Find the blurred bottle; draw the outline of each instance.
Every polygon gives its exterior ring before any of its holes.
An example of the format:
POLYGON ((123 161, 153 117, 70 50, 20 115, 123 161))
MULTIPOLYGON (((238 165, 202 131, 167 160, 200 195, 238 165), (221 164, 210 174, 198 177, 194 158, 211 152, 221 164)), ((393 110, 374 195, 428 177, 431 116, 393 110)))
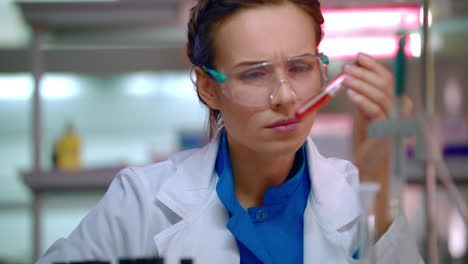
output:
POLYGON ((74 128, 73 124, 70 122, 68 122, 63 133, 60 138, 56 141, 54 145, 53 156, 53 160, 54 168, 61 170, 70 171, 74 171, 79 170, 81 166, 80 153, 80 140, 78 135, 74 128))

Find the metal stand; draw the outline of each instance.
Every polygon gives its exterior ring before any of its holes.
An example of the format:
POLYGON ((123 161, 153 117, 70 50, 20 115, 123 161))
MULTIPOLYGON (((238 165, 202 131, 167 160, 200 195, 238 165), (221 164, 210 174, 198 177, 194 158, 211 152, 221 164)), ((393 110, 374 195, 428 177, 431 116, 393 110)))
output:
POLYGON ((36 191, 38 192, 34 192, 34 200, 32 204, 33 220, 33 248, 32 263, 33 263, 38 260, 41 254, 41 228, 42 224, 41 217, 42 219, 41 210, 43 205, 42 198, 42 192, 40 191, 36 191))
MULTIPOLYGON (((426 112, 429 116, 433 116, 435 113, 435 98, 434 75, 434 65, 430 42, 429 15, 431 0, 423 0, 423 25, 422 58, 422 95, 424 107, 426 112)), ((436 169, 431 160, 427 160, 425 164, 426 184, 426 201, 427 223, 428 230, 427 261, 428 264, 436 264, 439 262, 439 258, 437 242, 437 226, 436 203, 436 169)))
MULTIPOLYGON (((42 171, 41 163, 42 157, 42 138, 41 115, 41 99, 40 84, 43 72, 44 72, 43 65, 43 55, 41 51, 41 44, 44 32, 41 26, 34 26, 34 35, 31 47, 31 70, 33 75, 34 81, 32 121, 33 133, 32 132, 33 148, 33 171, 38 172, 42 171)), ((34 193, 34 198, 32 206, 33 218, 33 250, 32 259, 33 263, 39 258, 41 251, 41 218, 42 194, 39 190, 34 193)))
MULTIPOLYGON (((424 103, 424 115, 418 118, 411 120, 399 120, 398 116, 393 117, 393 120, 388 121, 376 122, 370 125, 368 131, 369 136, 374 137, 388 137, 393 138, 393 152, 400 151, 393 156, 392 172, 403 174, 401 167, 403 164, 400 159, 404 152, 401 152, 401 141, 404 136, 414 136, 416 140, 415 155, 417 160, 423 160, 422 158, 425 147, 425 135, 423 134, 424 120, 435 115, 434 66, 433 59, 430 47, 429 12, 431 0, 423 0, 423 6, 424 13, 422 51, 422 96, 424 103)), ((437 240, 436 201, 436 165, 432 159, 424 158, 424 165, 426 184, 426 204, 428 235, 427 256, 427 264, 437 264, 439 259, 438 253, 437 240)), ((402 175, 392 175, 392 181, 401 180, 403 185, 406 183, 406 178, 402 175)), ((393 197, 397 197, 394 192, 393 197)), ((396 184, 392 183, 393 187, 396 184)))

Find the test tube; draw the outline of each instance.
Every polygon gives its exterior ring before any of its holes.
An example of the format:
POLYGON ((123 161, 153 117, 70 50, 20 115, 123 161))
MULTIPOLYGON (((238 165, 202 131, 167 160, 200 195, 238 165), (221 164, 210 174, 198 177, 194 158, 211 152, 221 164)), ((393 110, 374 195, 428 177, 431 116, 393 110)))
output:
POLYGON ((343 73, 338 76, 331 82, 321 90, 321 92, 309 99, 305 104, 300 107, 296 113, 296 117, 300 119, 304 118, 308 114, 313 112, 317 110, 325 104, 332 98, 338 94, 338 93, 344 89, 343 82, 345 79, 346 75, 343 73))

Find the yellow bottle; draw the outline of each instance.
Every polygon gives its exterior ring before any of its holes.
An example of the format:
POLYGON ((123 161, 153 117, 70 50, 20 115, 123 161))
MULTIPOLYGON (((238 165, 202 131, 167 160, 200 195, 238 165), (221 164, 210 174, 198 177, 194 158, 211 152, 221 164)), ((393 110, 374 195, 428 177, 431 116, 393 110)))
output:
POLYGON ((74 171, 79 170, 81 166, 80 157, 80 141, 78 135, 74 129, 73 125, 70 122, 66 127, 66 128, 62 136, 58 140, 55 145, 54 156, 54 162, 57 169, 69 171, 74 171))

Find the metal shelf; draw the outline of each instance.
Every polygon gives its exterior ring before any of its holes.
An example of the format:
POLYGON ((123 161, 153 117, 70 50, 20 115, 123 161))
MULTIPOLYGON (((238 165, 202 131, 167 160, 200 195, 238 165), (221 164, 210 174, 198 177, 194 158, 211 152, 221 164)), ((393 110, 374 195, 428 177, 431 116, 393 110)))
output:
MULTIPOLYGON (((174 45, 171 47, 154 47, 146 48, 138 47, 116 48, 105 48, 83 49, 78 48, 56 49, 47 49, 41 51, 46 63, 47 72, 72 72, 88 74, 114 74, 143 71, 172 70, 189 70, 189 66, 181 51, 182 47, 174 45)), ((30 51, 26 49, 0 49, 0 61, 10 62, 0 64, 0 72, 5 73, 28 72, 31 70, 30 65, 30 51)))
POLYGON ((33 219, 33 256, 32 263, 37 260, 41 251, 41 214, 44 201, 43 194, 50 191, 74 191, 94 189, 107 189, 112 180, 121 168, 86 169, 78 172, 43 171, 41 167, 42 142, 42 100, 39 92, 42 75, 48 71, 61 71, 95 73, 106 73, 140 71, 144 70, 153 71, 164 69, 188 69, 189 65, 183 54, 183 47, 185 42, 186 16, 189 7, 194 3, 190 0, 130 0, 110 1, 99 0, 90 2, 21 1, 17 2, 22 14, 32 31, 29 56, 22 50, 0 52, 0 61, 15 61, 11 57, 18 54, 22 61, 8 66, 17 71, 26 65, 30 67, 34 80, 34 87, 32 99, 32 119, 33 171, 21 173, 23 181, 35 193, 32 203, 33 219))
POLYGON ((39 2, 21 1, 17 3, 21 10, 24 18, 34 31, 43 31, 46 35, 42 41, 42 46, 54 48, 66 46, 92 48, 97 46, 154 47, 171 47, 175 44, 178 48, 185 42, 186 22, 190 1, 184 0, 132 0, 127 1, 57 2, 39 2))
POLYGON ((22 177, 25 184, 33 191, 47 192, 52 191, 71 191, 94 190, 106 190, 116 175, 123 168, 97 168, 95 169, 87 169, 74 172, 70 172, 57 170, 46 172, 39 172, 31 171, 22 173, 22 177))
POLYGON ((1 72, 22 72, 31 70, 31 58, 42 56, 39 60, 43 69, 49 72, 115 73, 142 71, 171 70, 188 70, 190 66, 184 52, 184 48, 186 40, 186 20, 191 1, 183 0, 152 0, 104 1, 96 1, 72 2, 22 1, 16 2, 26 22, 34 33, 31 39, 32 49, 0 49, 0 61, 14 61, 15 65, 0 67, 1 72), (33 47, 36 40, 38 47, 33 47))

